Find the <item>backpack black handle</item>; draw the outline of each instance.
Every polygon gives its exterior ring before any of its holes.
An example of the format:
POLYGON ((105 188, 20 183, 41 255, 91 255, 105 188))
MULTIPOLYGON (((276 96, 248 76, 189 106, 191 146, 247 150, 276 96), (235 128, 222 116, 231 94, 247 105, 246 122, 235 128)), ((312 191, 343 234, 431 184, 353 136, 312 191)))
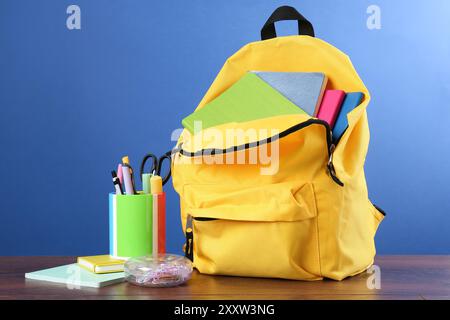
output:
POLYGON ((275 10, 265 23, 261 30, 261 39, 264 40, 270 39, 276 37, 275 22, 287 20, 298 20, 298 35, 306 35, 314 37, 314 30, 312 24, 298 12, 295 8, 288 6, 281 6, 275 10))

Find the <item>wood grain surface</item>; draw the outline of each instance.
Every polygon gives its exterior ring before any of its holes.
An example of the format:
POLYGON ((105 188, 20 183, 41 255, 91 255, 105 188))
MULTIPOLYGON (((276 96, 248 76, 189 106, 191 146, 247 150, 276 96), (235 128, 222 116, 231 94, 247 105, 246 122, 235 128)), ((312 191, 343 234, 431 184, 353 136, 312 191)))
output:
POLYGON ((231 277, 203 275, 195 272, 191 280, 185 285, 173 288, 144 288, 125 283, 117 284, 98 289, 94 288, 68 289, 66 285, 25 279, 24 273, 75 262, 76 257, 0 257, 0 299, 160 299, 218 299, 222 300, 235 299, 365 299, 450 299, 450 256, 379 256, 374 263, 381 268, 381 289, 368 289, 367 282, 371 274, 365 273, 340 281, 329 280, 310 282, 273 279, 231 277))

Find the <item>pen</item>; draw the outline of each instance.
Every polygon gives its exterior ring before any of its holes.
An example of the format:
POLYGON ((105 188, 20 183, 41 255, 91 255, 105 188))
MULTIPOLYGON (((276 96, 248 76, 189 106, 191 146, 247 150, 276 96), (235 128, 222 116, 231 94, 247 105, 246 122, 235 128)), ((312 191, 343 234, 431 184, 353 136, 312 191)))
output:
POLYGON ((111 171, 112 177, 112 179, 116 192, 117 195, 122 195, 123 193, 122 187, 119 178, 117 176, 116 171, 112 170, 114 171, 111 171))

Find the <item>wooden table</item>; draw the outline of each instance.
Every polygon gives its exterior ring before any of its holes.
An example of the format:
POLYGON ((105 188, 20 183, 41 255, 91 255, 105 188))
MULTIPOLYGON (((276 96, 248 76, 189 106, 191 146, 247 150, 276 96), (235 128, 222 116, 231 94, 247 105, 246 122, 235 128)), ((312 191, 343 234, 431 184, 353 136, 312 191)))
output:
POLYGON ((381 269, 381 289, 368 289, 367 280, 372 275, 365 273, 340 282, 329 280, 310 282, 269 279, 247 278, 202 275, 196 272, 187 284, 179 287, 158 289, 143 288, 124 283, 113 285, 98 289, 92 288, 74 289, 70 290, 64 285, 25 279, 23 273, 75 262, 75 257, 0 257, 0 299, 221 299, 379 299, 450 299, 450 256, 381 256, 376 258, 376 263, 381 269))

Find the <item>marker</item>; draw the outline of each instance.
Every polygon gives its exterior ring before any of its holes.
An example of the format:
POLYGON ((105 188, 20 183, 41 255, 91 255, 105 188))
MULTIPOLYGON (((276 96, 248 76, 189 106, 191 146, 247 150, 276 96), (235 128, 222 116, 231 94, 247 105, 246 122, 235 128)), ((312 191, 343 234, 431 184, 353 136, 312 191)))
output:
POLYGON ((122 195, 123 193, 122 187, 119 178, 117 176, 116 172, 114 170, 112 171, 111 172, 112 176, 112 180, 115 188, 116 194, 117 195, 122 195))
POLYGON ((118 164, 117 172, 117 176, 120 182, 120 184, 123 184, 123 177, 122 168, 122 164, 118 164))
POLYGON ((152 175, 150 180, 151 188, 151 192, 153 195, 162 193, 163 192, 162 185, 162 179, 160 176, 156 175, 152 175))
POLYGON ((132 170, 131 166, 124 164, 122 167, 123 177, 125 188, 125 193, 128 195, 132 195, 136 193, 134 188, 132 170))
POLYGON ((122 159, 122 164, 123 162, 122 169, 123 177, 124 181, 126 194, 136 194, 135 183, 134 181, 133 170, 129 162, 129 157, 125 155, 122 159))
POLYGON ((147 173, 143 173, 141 176, 142 180, 142 189, 144 194, 150 194, 151 192, 151 180, 152 174, 147 173))
POLYGON ((166 199, 165 194, 162 187, 162 178, 157 175, 153 175, 150 180, 151 186, 151 191, 153 198, 153 243, 152 252, 154 255, 163 254, 166 252, 166 199))

